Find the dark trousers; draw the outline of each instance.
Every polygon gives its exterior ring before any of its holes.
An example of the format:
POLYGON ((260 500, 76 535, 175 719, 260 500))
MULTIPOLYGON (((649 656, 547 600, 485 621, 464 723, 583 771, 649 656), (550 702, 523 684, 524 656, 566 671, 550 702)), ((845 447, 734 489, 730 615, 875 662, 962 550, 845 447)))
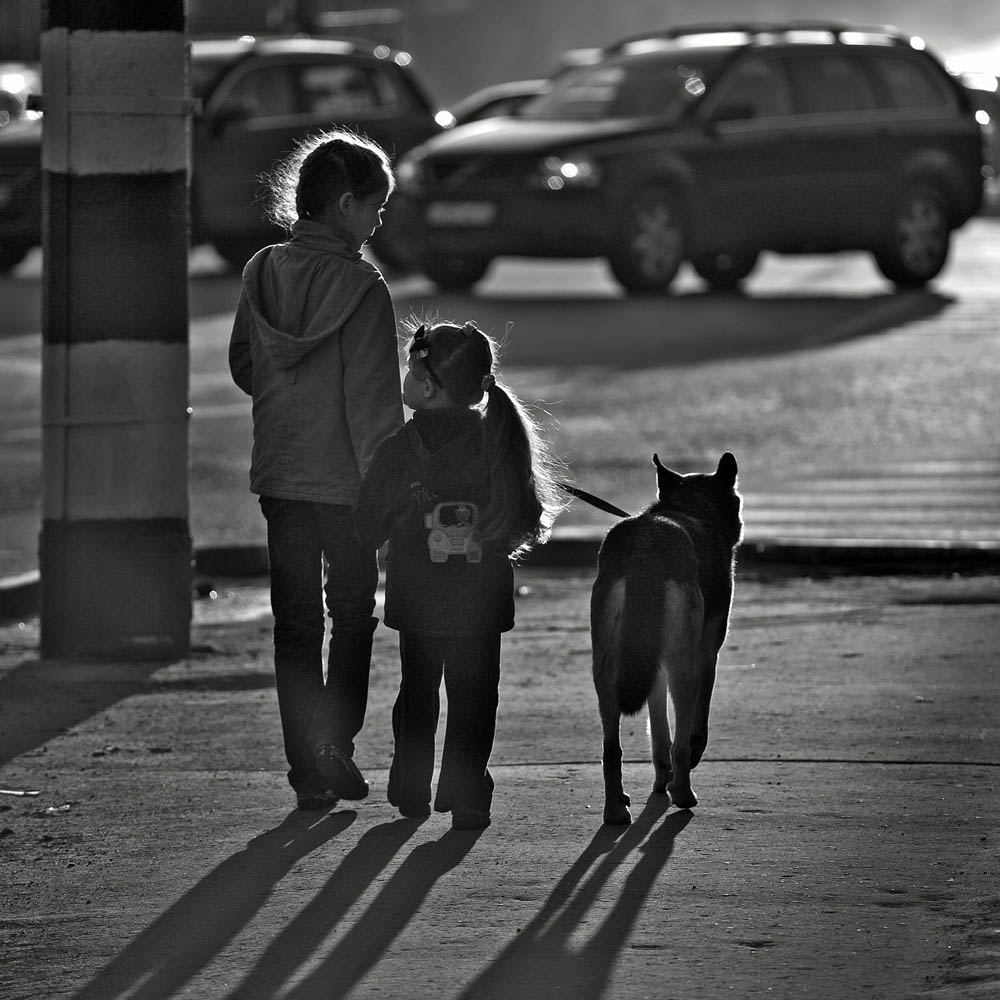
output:
POLYGON ((430 803, 442 675, 448 700, 447 723, 434 808, 439 811, 467 808, 490 811, 494 782, 487 766, 493 745, 499 696, 501 634, 497 633, 456 637, 434 636, 406 632, 400 633, 401 684, 392 713, 394 754, 390 770, 388 800, 397 806, 414 808, 430 803))
POLYGON ((367 702, 373 630, 378 621, 372 617, 378 580, 377 553, 360 551, 349 507, 345 506, 261 497, 261 509, 266 519, 271 603, 274 619, 274 660, 278 700, 290 783, 295 790, 310 791, 315 779, 310 730, 315 718, 322 737, 353 756, 355 737, 363 725, 367 702), (324 600, 331 625, 326 687, 323 680, 324 600))

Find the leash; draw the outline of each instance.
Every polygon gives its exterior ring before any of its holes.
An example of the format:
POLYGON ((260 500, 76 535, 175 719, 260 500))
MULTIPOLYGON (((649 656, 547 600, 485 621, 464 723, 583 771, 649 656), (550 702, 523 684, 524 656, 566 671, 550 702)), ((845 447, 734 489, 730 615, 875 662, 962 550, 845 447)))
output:
POLYGON ((607 513, 621 517, 626 518, 631 516, 628 512, 617 506, 601 498, 569 484, 561 481, 558 486, 565 491, 577 498, 607 513))

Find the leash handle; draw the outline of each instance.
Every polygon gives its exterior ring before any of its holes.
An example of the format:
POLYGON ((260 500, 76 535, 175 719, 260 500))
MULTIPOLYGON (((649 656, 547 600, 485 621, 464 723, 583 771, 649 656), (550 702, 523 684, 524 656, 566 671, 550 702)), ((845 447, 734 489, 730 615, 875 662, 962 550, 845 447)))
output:
POLYGON ((603 499, 565 482, 559 482, 558 486, 571 495, 607 513, 624 518, 632 516, 627 511, 603 499))

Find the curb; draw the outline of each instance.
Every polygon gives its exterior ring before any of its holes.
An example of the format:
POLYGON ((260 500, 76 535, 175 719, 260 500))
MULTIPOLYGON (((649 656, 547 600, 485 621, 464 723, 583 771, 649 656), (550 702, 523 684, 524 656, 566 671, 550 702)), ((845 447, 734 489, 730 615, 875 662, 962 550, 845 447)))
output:
MULTIPOLYGON (((931 541, 909 542, 898 545, 876 540, 830 539, 815 541, 774 538, 745 539, 738 552, 737 563, 739 571, 776 576, 892 575, 946 576, 953 574, 1000 574, 1000 546, 993 543, 954 544, 931 541)), ((527 568, 579 568, 594 567, 605 530, 586 528, 565 528, 555 532, 549 542, 530 553, 521 565, 527 568)), ((268 573, 266 545, 260 544, 198 547, 194 552, 193 567, 195 577, 266 577, 268 573)), ((38 614, 40 602, 40 573, 34 571, 0 579, 0 621, 30 617, 38 614)))

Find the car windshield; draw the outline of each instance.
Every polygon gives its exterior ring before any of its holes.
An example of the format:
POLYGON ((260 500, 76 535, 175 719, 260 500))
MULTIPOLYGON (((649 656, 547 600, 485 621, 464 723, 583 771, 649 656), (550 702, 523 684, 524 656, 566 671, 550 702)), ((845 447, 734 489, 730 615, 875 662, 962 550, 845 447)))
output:
POLYGON ((689 104, 698 100, 732 53, 730 49, 659 52, 616 58, 569 72, 555 83, 552 91, 528 102, 520 109, 518 117, 529 119, 585 120, 655 116, 678 117, 689 104))

